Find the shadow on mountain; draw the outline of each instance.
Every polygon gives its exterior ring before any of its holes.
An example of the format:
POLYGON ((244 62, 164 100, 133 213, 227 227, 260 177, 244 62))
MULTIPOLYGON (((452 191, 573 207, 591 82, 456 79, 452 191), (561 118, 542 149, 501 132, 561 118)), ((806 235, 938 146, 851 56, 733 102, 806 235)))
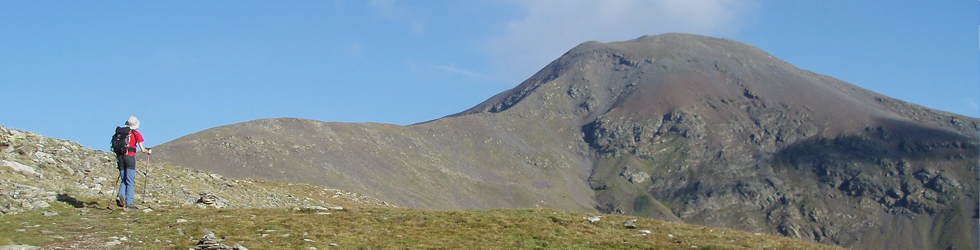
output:
POLYGON ((881 126, 873 127, 867 127, 863 133, 852 135, 843 134, 833 138, 825 138, 817 137, 797 142, 778 151, 774 156, 777 163, 788 163, 798 168, 806 166, 821 165, 845 165, 856 162, 880 166, 884 162, 913 161, 960 160, 968 158, 976 158, 978 153, 978 144, 977 139, 949 130, 925 126, 910 122, 891 119, 877 119, 876 122, 881 126))
POLYGON ((976 233, 977 221, 968 219, 978 217, 976 188, 969 184, 978 180, 977 166, 979 155, 977 138, 962 134, 971 131, 938 128, 893 119, 878 119, 876 127, 868 127, 859 133, 843 134, 833 138, 812 138, 794 143, 775 153, 772 166, 792 179, 803 179, 812 176, 822 185, 827 185, 846 196, 827 198, 824 202, 848 209, 856 216, 871 216, 878 207, 884 213, 880 216, 882 225, 909 225, 910 233, 904 235, 898 230, 867 231, 863 228, 862 245, 880 246, 886 249, 946 249, 950 247, 976 250, 976 241, 969 240, 976 233), (917 237, 934 237, 939 235, 949 237, 931 243, 909 240, 917 237), (872 209, 850 207, 853 201, 872 209))

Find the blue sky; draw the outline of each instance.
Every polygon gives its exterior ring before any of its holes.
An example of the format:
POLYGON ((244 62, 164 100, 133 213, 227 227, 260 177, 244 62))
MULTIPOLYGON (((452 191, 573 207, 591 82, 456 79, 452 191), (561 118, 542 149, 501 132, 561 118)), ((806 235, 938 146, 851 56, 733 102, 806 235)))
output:
POLYGON ((149 147, 209 128, 262 118, 295 117, 326 121, 388 123, 406 125, 431 120, 464 110, 516 85, 577 44, 587 41, 611 42, 670 32, 695 33, 746 42, 798 67, 837 78, 886 95, 929 107, 975 117, 980 116, 980 1, 913 1, 603 0, 407 1, 403 0, 325 1, 24 1, 0 0, 0 126, 36 132, 46 136, 75 141, 89 147, 107 151, 111 130, 132 115, 139 117, 149 147))

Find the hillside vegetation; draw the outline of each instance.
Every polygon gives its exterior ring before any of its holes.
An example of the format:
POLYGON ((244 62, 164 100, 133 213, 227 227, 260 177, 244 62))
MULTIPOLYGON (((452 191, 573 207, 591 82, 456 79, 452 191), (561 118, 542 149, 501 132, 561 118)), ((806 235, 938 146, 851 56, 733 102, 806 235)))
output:
POLYGON ((59 204, 46 209, 4 216, 0 228, 0 244, 24 244, 56 249, 193 249, 207 232, 211 232, 224 244, 230 246, 239 245, 251 249, 329 249, 333 246, 339 249, 838 249, 833 247, 789 238, 647 219, 637 219, 635 229, 624 227, 622 223, 635 217, 608 215, 593 224, 582 218, 592 214, 544 209, 514 209, 445 211, 382 207, 360 207, 328 212, 319 210, 276 208, 250 209, 214 209, 178 208, 147 211, 130 211, 77 208, 59 204))
POLYGON ((597 214, 543 209, 447 210, 428 210, 395 207, 376 199, 355 193, 314 185, 227 178, 216 174, 166 164, 139 162, 137 182, 137 204, 141 209, 124 210, 110 203, 116 185, 112 180, 117 173, 110 153, 85 148, 73 142, 48 138, 29 132, 0 127, 0 239, 0 245, 36 246, 48 249, 196 249, 209 232, 214 235, 214 244, 259 249, 462 249, 833 249, 828 246, 776 236, 617 215, 604 215, 595 223, 584 219, 597 214), (628 220, 635 220, 633 227, 623 226, 628 220))

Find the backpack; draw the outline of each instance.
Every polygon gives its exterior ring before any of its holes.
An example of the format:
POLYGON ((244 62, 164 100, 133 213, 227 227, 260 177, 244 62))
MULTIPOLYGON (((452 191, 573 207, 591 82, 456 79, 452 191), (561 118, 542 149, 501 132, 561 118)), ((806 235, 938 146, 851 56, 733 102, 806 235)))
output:
POLYGON ((129 152, 134 152, 137 150, 133 147, 129 147, 132 130, 128 127, 122 126, 124 127, 117 127, 111 141, 111 147, 112 151, 118 155, 125 154, 129 152))

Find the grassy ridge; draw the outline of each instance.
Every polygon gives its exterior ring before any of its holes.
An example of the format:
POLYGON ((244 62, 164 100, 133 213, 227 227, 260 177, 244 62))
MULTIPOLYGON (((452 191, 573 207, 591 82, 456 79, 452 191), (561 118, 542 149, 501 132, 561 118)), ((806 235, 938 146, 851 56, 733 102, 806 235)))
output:
POLYGON ((65 204, 56 204, 49 209, 5 216, 0 225, 0 244, 27 244, 53 249, 192 249, 207 229, 228 245, 240 244, 250 249, 329 249, 633 249, 838 249, 834 247, 781 237, 647 219, 637 219, 637 230, 624 227, 623 222, 636 217, 603 214, 601 222, 590 223, 581 217, 592 214, 544 209, 459 210, 445 211, 365 206, 336 211, 277 208, 251 209, 205 209, 186 207, 158 208, 152 211, 87 208, 75 208, 65 204), (642 234, 640 229, 650 230, 652 234, 642 234))

